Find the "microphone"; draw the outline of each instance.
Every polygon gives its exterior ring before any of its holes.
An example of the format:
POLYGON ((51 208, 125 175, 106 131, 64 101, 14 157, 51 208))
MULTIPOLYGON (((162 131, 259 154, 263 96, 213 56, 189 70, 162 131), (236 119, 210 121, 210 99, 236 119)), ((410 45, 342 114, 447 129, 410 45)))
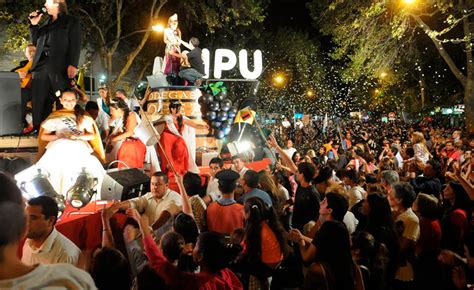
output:
POLYGON ((44 7, 43 7, 39 10, 33 11, 37 13, 37 15, 35 16, 28 16, 29 19, 32 19, 47 12, 47 9, 44 7))

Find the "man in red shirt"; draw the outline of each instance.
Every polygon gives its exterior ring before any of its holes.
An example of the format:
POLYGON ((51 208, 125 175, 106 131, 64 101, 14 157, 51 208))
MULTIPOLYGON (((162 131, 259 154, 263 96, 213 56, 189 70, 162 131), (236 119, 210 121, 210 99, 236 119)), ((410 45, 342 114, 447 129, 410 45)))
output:
POLYGON ((219 172, 214 176, 219 180, 219 189, 222 194, 222 198, 219 200, 211 203, 208 207, 206 213, 207 227, 208 231, 213 231, 227 235, 229 235, 235 228, 243 228, 244 226, 243 206, 235 201, 234 196, 234 191, 236 188, 236 182, 240 176, 236 171, 226 169, 219 172))

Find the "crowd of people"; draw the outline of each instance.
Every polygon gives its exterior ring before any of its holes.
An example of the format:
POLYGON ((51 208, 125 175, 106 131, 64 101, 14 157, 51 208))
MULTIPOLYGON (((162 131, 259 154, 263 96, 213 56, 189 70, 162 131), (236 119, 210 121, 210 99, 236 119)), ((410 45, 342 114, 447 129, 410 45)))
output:
MULTIPOLYGON (((113 204, 101 211, 101 244, 93 251, 79 248, 55 228, 60 209, 55 199, 43 195, 25 201, 14 181, 6 174, 0 172, 0 289, 23 289, 57 287, 72 289, 355 289, 465 289, 473 280, 474 258, 473 213, 474 186, 473 161, 474 137, 460 130, 427 124, 410 125, 399 122, 380 123, 344 121, 331 126, 305 125, 299 119, 293 128, 287 119, 268 138, 265 150, 272 160, 268 167, 257 172, 246 167, 247 161, 243 155, 214 157, 209 163, 210 172, 204 183, 192 156, 194 152, 185 136, 185 131, 208 126, 197 124, 181 115, 179 103, 170 102, 170 114, 159 120, 161 172, 157 166, 151 176, 149 193, 113 204), (126 221, 118 229, 116 217, 126 215, 126 221), (179 190, 170 189, 170 177, 175 180, 179 190)), ((45 6, 50 17, 44 26, 38 26, 42 15, 36 11, 30 15, 32 44, 27 50, 32 80, 24 89, 23 106, 33 97, 33 122, 30 129, 39 129, 39 165, 52 174, 51 181, 58 194, 66 196, 76 172, 88 168, 99 179, 105 173, 101 163, 118 160, 118 166, 143 168, 146 159, 158 161, 158 155, 135 134, 141 122, 137 109, 140 105, 123 90, 118 90, 113 98, 107 87, 100 87, 98 102, 92 102, 77 89, 63 90, 58 99, 57 110, 52 112, 52 93, 67 86, 68 79, 76 75, 81 41, 78 22, 67 14, 65 0, 47 0, 45 6)), ((182 43, 176 15, 172 15, 165 33, 166 52, 164 72, 171 77, 178 75, 199 86, 203 73, 198 39, 192 38, 189 44, 182 43), (179 71, 180 59, 187 59, 190 67, 179 71), (191 52, 186 55, 181 52, 180 45, 190 46, 191 52)), ((19 72, 21 77, 26 78, 26 72, 19 72)))
MULTIPOLYGON (((0 288, 16 285, 30 285, 36 271, 59 271, 54 276, 72 275, 68 278, 85 288, 116 289, 380 289, 465 289, 472 280, 473 261, 472 208, 474 193, 471 150, 474 146, 474 136, 464 136, 462 131, 430 126, 425 124, 413 126, 397 123, 379 126, 369 123, 349 122, 329 132, 319 148, 299 152, 299 145, 287 137, 282 148, 273 134, 268 137, 268 145, 278 158, 267 168, 257 172, 246 167, 246 161, 238 154, 228 161, 217 157, 210 160, 210 174, 204 185, 201 176, 188 170, 176 174, 179 192, 170 190, 168 173, 156 172, 151 178, 150 192, 142 196, 114 204, 102 212, 102 245, 93 253, 93 260, 54 229, 57 212, 54 201, 44 197, 29 200, 25 208, 15 184, 5 187, 3 196, 14 200, 1 202, 16 219, 5 224, 1 242, 3 250, 0 271, 0 288), (129 216, 122 230, 123 237, 113 232, 112 221, 118 212, 129 216), (89 272, 68 273, 72 267, 56 268, 43 265, 66 262, 89 272), (17 248, 25 232, 27 236, 21 260, 7 251, 17 248), (9 262, 19 267, 7 267, 9 262)), ((3 175, 5 184, 11 182, 3 175)))

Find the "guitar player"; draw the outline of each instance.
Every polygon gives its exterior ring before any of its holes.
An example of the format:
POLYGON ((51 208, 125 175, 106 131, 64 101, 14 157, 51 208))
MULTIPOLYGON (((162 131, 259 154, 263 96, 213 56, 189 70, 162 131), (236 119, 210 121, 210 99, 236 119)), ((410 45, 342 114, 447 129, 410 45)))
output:
POLYGON ((20 75, 21 89, 21 98, 22 118, 24 125, 23 135, 29 133, 33 128, 32 121, 28 122, 26 119, 27 111, 27 104, 32 100, 31 93, 31 78, 32 74, 29 71, 33 62, 34 57, 36 52, 36 48, 33 44, 29 44, 25 49, 25 55, 27 59, 20 62, 18 66, 11 70, 12 72, 16 72, 20 75))

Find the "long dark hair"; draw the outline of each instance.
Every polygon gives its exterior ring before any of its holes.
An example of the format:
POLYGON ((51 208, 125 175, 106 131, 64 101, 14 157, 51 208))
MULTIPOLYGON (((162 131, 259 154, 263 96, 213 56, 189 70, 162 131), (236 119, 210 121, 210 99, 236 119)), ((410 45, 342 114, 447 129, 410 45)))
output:
POLYGON ((455 195, 455 201, 453 206, 451 206, 448 202, 449 206, 450 207, 446 209, 446 213, 450 213, 455 210, 457 209, 461 209, 465 211, 466 213, 468 223, 470 222, 471 218, 471 212, 470 205, 471 201, 469 195, 461 184, 453 181, 453 182, 448 183, 447 187, 448 186, 450 186, 453 191, 455 195))
POLYGON ((293 189, 292 189, 290 181, 287 175, 282 171, 275 171, 274 173, 274 177, 275 177, 277 181, 277 185, 278 187, 278 183, 288 190, 288 192, 291 197, 294 196, 293 189))
POLYGON ((338 221, 325 221, 322 225, 315 238, 314 242, 317 249, 315 257, 316 261, 324 265, 328 272, 329 282, 334 285, 334 289, 347 289, 354 290, 355 272, 355 266, 352 258, 349 234, 345 225, 338 221))
POLYGON ((246 200, 244 205, 245 213, 249 215, 245 225, 245 236, 244 240, 246 247, 246 255, 249 261, 257 263, 261 261, 262 237, 262 223, 267 222, 278 241, 281 250, 284 256, 288 255, 289 250, 287 242, 284 236, 284 229, 277 216, 273 207, 268 207, 259 197, 251 197, 246 200))
POLYGON ((239 245, 233 246, 229 246, 225 244, 223 236, 221 234, 214 232, 204 232, 200 234, 198 240, 197 249, 200 255, 202 255, 202 261, 206 267, 208 271, 212 273, 216 273, 223 269, 227 267, 232 260, 234 260, 237 255, 241 250, 241 246, 240 248, 239 245))
POLYGON ((351 242, 352 250, 358 250, 358 260, 356 261, 358 265, 362 265, 368 268, 369 272, 369 281, 363 281, 369 283, 365 285, 368 289, 385 289, 385 279, 388 260, 387 253, 387 249, 384 244, 378 242, 370 233, 363 231, 355 232, 351 235, 351 242))
POLYGON ((376 240, 381 243, 384 243, 388 250, 388 255, 390 260, 387 266, 386 278, 387 284, 393 279, 397 270, 400 249, 400 245, 398 241, 399 237, 396 227, 392 218, 390 205, 385 195, 381 193, 372 193, 367 195, 365 202, 368 202, 370 209, 368 216, 367 224, 364 230, 373 235, 376 240))
POLYGON ((169 105, 169 109, 171 114, 171 109, 176 109, 177 119, 178 127, 178 131, 181 132, 183 125, 183 117, 180 113, 181 104, 179 101, 175 100, 173 100, 169 105))
POLYGON ((123 123, 122 125, 124 130, 126 130, 126 125, 128 117, 130 113, 130 111, 129 107, 125 101, 119 98, 113 98, 110 103, 109 106, 110 107, 123 110, 124 114, 123 119, 123 123))

